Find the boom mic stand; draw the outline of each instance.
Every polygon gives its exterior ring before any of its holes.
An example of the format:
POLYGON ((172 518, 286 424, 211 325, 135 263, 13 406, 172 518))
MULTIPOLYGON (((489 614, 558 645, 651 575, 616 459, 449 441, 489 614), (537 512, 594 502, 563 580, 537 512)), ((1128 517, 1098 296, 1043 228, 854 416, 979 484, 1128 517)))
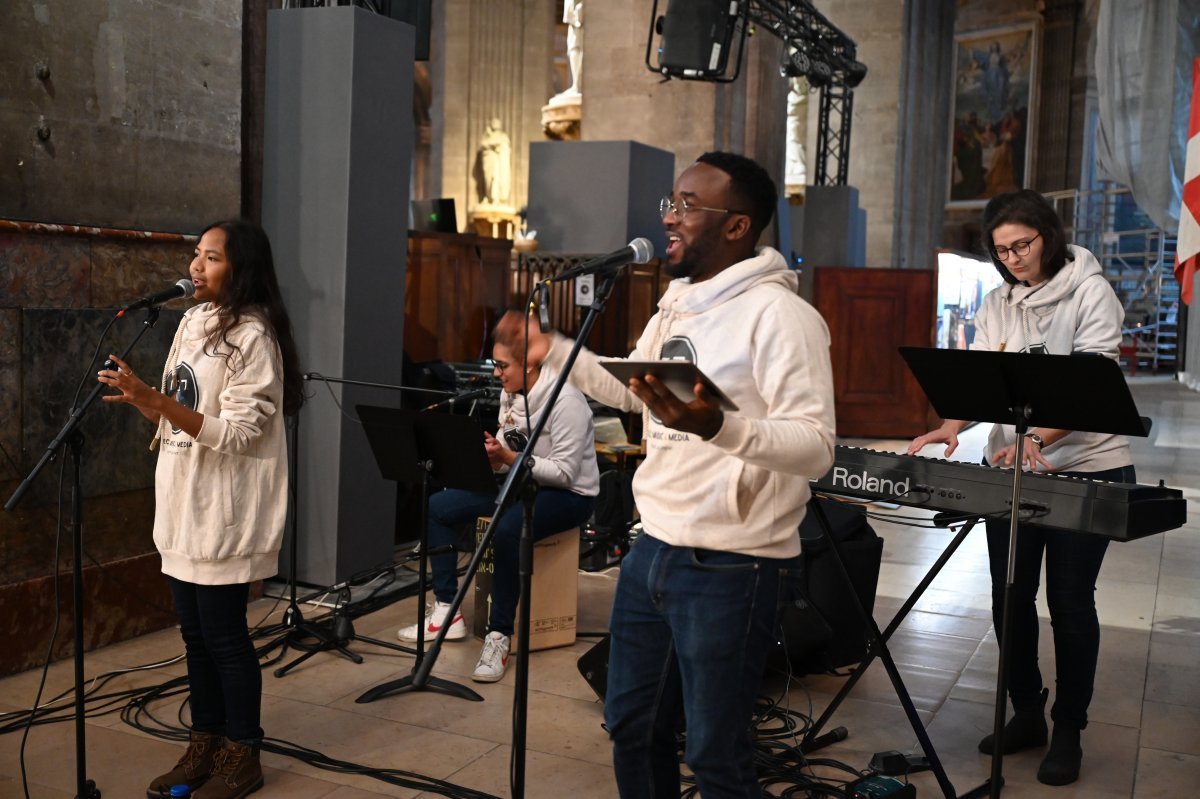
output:
MULTIPOLYGON (((281 633, 276 639, 257 649, 258 658, 263 658, 278 647, 279 653, 265 664, 272 665, 282 659, 290 648, 302 653, 294 660, 274 670, 273 675, 278 678, 285 676, 289 671, 320 652, 332 650, 357 664, 363 663, 362 657, 348 648, 350 641, 358 640, 383 648, 415 655, 411 648, 356 634, 350 618, 339 602, 332 612, 332 623, 306 622, 297 600, 298 502, 294 483, 289 495, 290 515, 289 573, 288 584, 289 603, 279 624, 268 630, 266 634, 281 633)), ((302 376, 305 381, 320 380, 324 382, 442 395, 453 394, 445 391, 328 377, 310 371, 302 376)), ((288 473, 294 477, 299 460, 299 412, 292 419, 290 433, 291 465, 288 473)))
MULTIPOLYGON (((520 597, 516 629, 518 634, 516 684, 514 694, 512 796, 516 799, 524 797, 530 616, 533 550, 532 529, 532 493, 526 492, 524 516, 520 540, 520 597)), ((518 453, 498 496, 497 509, 480 540, 448 613, 448 618, 453 618, 463 603, 469 586, 492 539, 497 521, 508 507, 517 488, 522 482, 529 482, 530 456, 551 414, 543 412, 524 449, 518 453)), ((545 409, 552 408, 558 398, 582 347, 611 294, 618 271, 600 278, 590 306, 563 367, 545 403, 545 409)), ((396 692, 423 687, 429 679, 450 625, 443 625, 433 640, 426 657, 409 677, 384 683, 365 692, 356 699, 356 703, 367 703, 396 692)))
MULTIPOLYGON (((66 443, 70 451, 72 466, 72 492, 71 517, 73 556, 72 568, 73 582, 74 631, 73 642, 75 710, 76 799, 100 799, 101 794, 94 781, 86 778, 86 749, 84 685, 84 635, 82 540, 82 501, 81 468, 85 438, 78 428, 84 415, 100 393, 107 387, 98 381, 85 399, 78 407, 72 409, 67 422, 48 446, 43 456, 6 502, 4 509, 9 512, 15 508, 39 474, 66 443)), ((150 306, 138 333, 122 354, 121 361, 127 361, 130 354, 147 330, 156 324, 161 310, 156 306, 150 306)), ((111 369, 116 364, 106 360, 103 368, 111 369)))

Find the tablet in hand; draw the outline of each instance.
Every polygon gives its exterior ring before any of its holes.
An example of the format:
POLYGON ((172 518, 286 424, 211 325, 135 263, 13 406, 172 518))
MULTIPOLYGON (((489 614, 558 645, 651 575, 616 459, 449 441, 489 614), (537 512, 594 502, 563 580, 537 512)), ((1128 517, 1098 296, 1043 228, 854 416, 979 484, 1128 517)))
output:
POLYGON ((698 382, 702 383, 712 397, 716 399, 720 408, 727 411, 738 411, 738 406, 731 400, 692 362, 680 359, 640 361, 621 359, 599 361, 603 367, 624 383, 635 377, 640 379, 647 375, 652 375, 669 388, 676 398, 685 403, 695 400, 694 386, 698 382))

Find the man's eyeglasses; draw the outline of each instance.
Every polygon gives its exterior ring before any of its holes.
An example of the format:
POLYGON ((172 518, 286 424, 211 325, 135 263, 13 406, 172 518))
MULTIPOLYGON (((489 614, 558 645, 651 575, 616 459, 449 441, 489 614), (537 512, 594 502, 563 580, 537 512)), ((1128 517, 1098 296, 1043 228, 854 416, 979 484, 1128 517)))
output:
POLYGON ((1006 261, 1011 253, 1015 253, 1018 256, 1026 256, 1029 252, 1033 241, 1040 237, 1040 233, 1030 239, 1021 241, 1014 242, 1010 247, 999 245, 994 245, 993 250, 997 258, 1002 261, 1006 261))
POLYGON ((665 220, 666 216, 673 212, 678 220, 682 221, 689 211, 696 210, 710 211, 728 214, 743 214, 747 212, 731 209, 723 209, 690 204, 685 198, 681 198, 677 201, 672 200, 669 196, 665 196, 660 200, 659 209, 661 218, 665 220))

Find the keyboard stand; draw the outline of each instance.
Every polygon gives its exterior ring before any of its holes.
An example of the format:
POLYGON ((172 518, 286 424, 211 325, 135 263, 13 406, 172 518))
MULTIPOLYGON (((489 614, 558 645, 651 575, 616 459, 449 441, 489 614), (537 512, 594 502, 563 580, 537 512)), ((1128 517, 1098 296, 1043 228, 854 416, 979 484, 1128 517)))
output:
POLYGON ((881 632, 873 618, 860 601, 848 572, 828 520, 818 502, 809 501, 808 512, 813 513, 828 542, 839 572, 849 589, 849 593, 856 611, 866 624, 870 646, 866 658, 858 664, 846 682, 801 742, 801 750, 806 754, 825 745, 817 740, 820 732, 876 657, 881 660, 932 771, 946 799, 970 799, 987 795, 990 789, 988 781, 960 796, 949 779, 915 707, 887 646, 887 641, 897 629, 931 583, 976 524, 977 518, 966 522, 894 616, 887 629, 881 632))

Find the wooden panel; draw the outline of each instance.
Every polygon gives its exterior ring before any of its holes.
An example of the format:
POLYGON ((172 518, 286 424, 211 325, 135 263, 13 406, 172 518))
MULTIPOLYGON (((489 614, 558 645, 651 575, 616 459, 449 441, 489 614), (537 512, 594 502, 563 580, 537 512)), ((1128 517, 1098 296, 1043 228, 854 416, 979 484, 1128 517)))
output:
MULTIPOLYGON (((657 302, 671 279, 663 270, 659 259, 652 259, 648 264, 633 264, 619 276, 604 311, 595 322, 587 344, 588 348, 599 355, 621 357, 629 354, 650 318, 657 311, 657 302)), ((568 253, 535 253, 520 256, 518 270, 514 275, 513 292, 514 305, 524 304, 533 282, 557 274, 587 260, 591 255, 568 253)), ((576 306, 574 302, 574 282, 552 283, 550 306, 552 327, 570 337, 577 335, 587 310, 587 306, 576 306)))
POLYGON ((830 327, 838 435, 850 437, 910 437, 926 432, 929 408, 925 396, 898 353, 898 346, 933 347, 936 274, 934 270, 821 267, 814 271, 814 303, 830 327))
POLYGON ((415 362, 433 361, 462 362, 490 356, 490 330, 501 312, 510 306, 509 276, 512 241, 477 236, 413 231, 409 233, 406 285, 404 350, 415 362))

